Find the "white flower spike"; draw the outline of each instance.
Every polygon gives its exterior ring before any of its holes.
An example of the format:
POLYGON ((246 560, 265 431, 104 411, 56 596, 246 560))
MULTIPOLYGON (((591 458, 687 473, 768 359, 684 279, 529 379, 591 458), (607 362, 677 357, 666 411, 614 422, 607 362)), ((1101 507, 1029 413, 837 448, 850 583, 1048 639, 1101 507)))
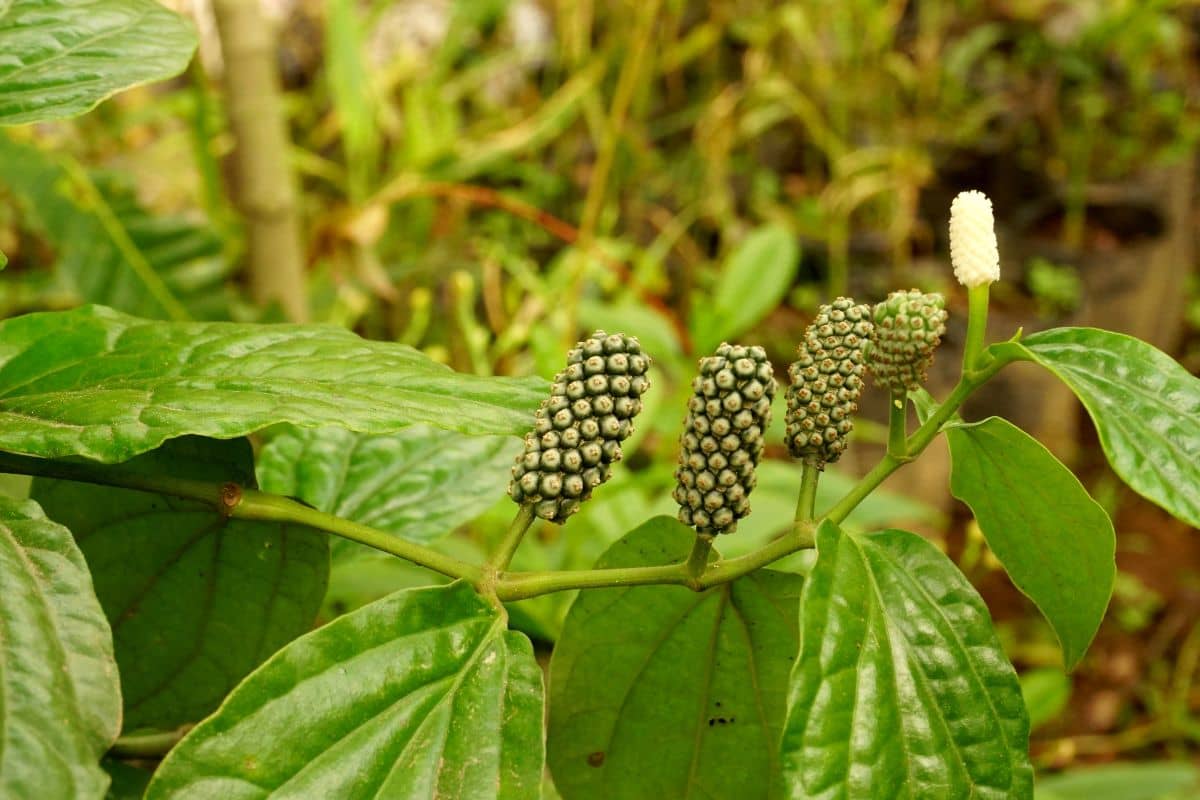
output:
POLYGON ((998 280, 1000 275, 998 249, 991 200, 981 191, 970 190, 959 193, 952 203, 949 227, 951 259, 956 279, 967 288, 993 283, 998 280))

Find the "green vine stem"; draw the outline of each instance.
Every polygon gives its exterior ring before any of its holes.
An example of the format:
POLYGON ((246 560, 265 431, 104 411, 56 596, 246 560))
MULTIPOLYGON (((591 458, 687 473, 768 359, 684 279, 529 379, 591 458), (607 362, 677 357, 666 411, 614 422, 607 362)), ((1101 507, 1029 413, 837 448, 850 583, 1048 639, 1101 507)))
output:
POLYGON ((814 519, 816 495, 822 464, 814 459, 805 459, 802 465, 802 475, 795 517, 796 522, 810 522, 814 519))
MULTIPOLYGON (((159 493, 209 503, 227 517, 295 523, 331 533, 405 559, 452 578, 466 579, 478 587, 484 583, 485 570, 380 530, 321 512, 297 501, 228 483, 224 484, 179 479, 168 476, 137 474, 115 465, 73 461, 57 461, 0 452, 0 472, 58 478, 159 493)), ((797 551, 813 547, 817 521, 800 520, 789 533, 746 555, 709 564, 700 576, 692 575, 688 561, 660 566, 569 571, 509 572, 497 575, 494 567, 488 570, 494 583, 488 587, 500 601, 512 601, 565 590, 656 584, 677 584, 700 590, 731 581, 797 551)), ((887 454, 821 518, 839 524, 890 474, 924 450, 970 394, 1011 361, 1022 359, 1020 348, 995 349, 982 368, 965 373, 949 396, 906 442, 907 457, 903 459, 887 454)), ((505 542, 519 538, 510 530, 505 542)), ((812 491, 815 497, 815 482, 811 477, 812 491)))
POLYGON ((520 506, 505 535, 502 539, 493 555, 489 559, 489 566, 497 572, 502 572, 507 569, 525 534, 534 521, 535 517, 533 506, 527 503, 520 506))
POLYGON ((705 572, 708 566, 708 558, 712 548, 714 537, 710 535, 698 534, 685 566, 685 570, 689 577, 699 579, 705 572))
POLYGON ((77 481, 157 493, 208 503, 229 518, 286 522, 303 525, 331 533, 411 561, 452 578, 464 578, 478 583, 482 573, 480 568, 374 528, 319 511, 294 500, 229 483, 224 484, 175 478, 170 476, 138 474, 116 465, 106 465, 93 462, 65 462, 0 452, 0 472, 22 474, 77 481))
POLYGON ((792 531, 761 548, 746 555, 710 564, 702 576, 696 577, 689 574, 687 562, 659 566, 519 573, 509 573, 496 586, 497 595, 501 601, 509 602, 567 590, 670 584, 682 585, 700 591, 728 582, 754 571, 799 550, 814 547, 816 527, 810 523, 799 523, 792 531))
POLYGON ((986 283, 968 288, 968 325, 963 360, 962 372, 965 376, 981 367, 980 360, 984 350, 988 313, 990 284, 986 283))
POLYGON ((901 390, 892 393, 889 405, 889 422, 887 452, 890 456, 902 460, 908 458, 907 441, 907 391, 901 390))

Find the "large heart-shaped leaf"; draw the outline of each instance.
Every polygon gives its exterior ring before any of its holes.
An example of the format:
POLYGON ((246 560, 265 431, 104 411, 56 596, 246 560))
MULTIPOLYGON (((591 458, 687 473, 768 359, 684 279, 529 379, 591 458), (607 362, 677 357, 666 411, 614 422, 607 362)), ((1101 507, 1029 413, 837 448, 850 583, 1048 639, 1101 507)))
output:
MULTIPOLYGON (((51 517, 71 528, 92 572, 98 596, 112 627, 124 694, 127 727, 170 727, 199 720, 214 709, 239 680, 284 644, 310 629, 326 589, 329 566, 328 536, 291 524, 225 518, 210 505, 151 493, 39 478, 34 481, 33 494, 51 517)), ((247 440, 218 441, 187 436, 119 467, 138 474, 168 474, 177 478, 254 484, 252 454, 247 440)))
POLYGON ((523 800, 539 797, 544 760, 542 675, 527 637, 504 629, 503 615, 465 583, 401 591, 344 616, 287 646, 246 679, 213 716, 199 725, 167 756, 150 786, 146 798, 211 798, 215 800, 258 800, 265 797, 326 798, 454 798, 523 800))
POLYGON ((171 438, 191 434, 223 439, 239 437, 274 424, 288 422, 303 426, 338 425, 361 432, 390 433, 417 422, 472 434, 524 434, 546 384, 536 379, 483 378, 453 372, 415 350, 400 345, 362 340, 348 331, 328 326, 150 322, 92 305, 66 312, 32 314, 0 322, 0 450, 46 457, 78 455, 104 462, 122 461, 152 449, 171 438))
POLYGON ((189 62, 197 43, 191 24, 153 0, 10 0, 0 4, 0 125, 22 124, 82 114, 115 92, 138 84, 169 78, 181 72, 189 62))
POLYGON ((99 765, 100 759, 121 728, 121 699, 109 628, 95 595, 84 559, 67 529, 48 520, 36 503, 0 497, 0 585, 3 591, 0 618, 0 796, 8 798, 98 798, 104 795, 109 779, 99 765))
POLYGON ((67 155, 16 142, 0 132, 0 181, 19 203, 26 219, 47 239, 55 254, 54 266, 57 284, 83 302, 101 303, 129 313, 160 319, 193 317, 206 319, 227 318, 225 284, 232 266, 224 256, 222 240, 209 228, 184 218, 151 216, 138 203, 132 187, 115 177, 105 176, 98 180, 67 155))
POLYGON ((505 491, 513 458, 520 450, 520 442, 510 437, 472 437, 424 426, 414 426, 393 434, 373 436, 350 432, 342 428, 292 429, 273 437, 258 456, 258 475, 261 488, 273 493, 296 497, 321 510, 420 542, 431 542, 487 510, 505 491))
POLYGON ((1058 328, 1031 335, 1021 342, 992 345, 996 351, 1035 361, 1058 375, 1077 395, 1095 423, 1103 449, 1114 471, 1135 491, 1191 525, 1200 528, 1200 381, 1165 353, 1133 337, 1093 328, 1058 328))
POLYGON ((1040 443, 1005 420, 993 417, 976 424, 949 426, 946 431, 952 458, 951 490, 955 496, 970 506, 990 547, 1017 586, 1040 608, 1060 639, 1066 668, 1073 668, 1083 656, 1103 618, 1115 580, 1115 532, 1107 513, 1089 496, 1077 478, 1040 443))
POLYGON ((913 533, 893 530, 864 535, 849 534, 826 522, 817 531, 818 559, 802 594, 800 659, 793 674, 783 748, 784 772, 792 798, 843 800, 978 798, 985 800, 1029 800, 1034 776, 1027 752, 1029 725, 1017 677, 1004 655, 983 602, 956 567, 931 544, 913 533))
MULTIPOLYGON (((798 647, 798 607, 801 579, 795 575, 762 570, 699 594, 680 586, 642 586, 582 592, 571 608, 551 662, 549 760, 557 789, 565 800, 645 798, 767 797, 779 775, 777 744, 785 715, 787 681, 798 647)), ((672 564, 688 557, 696 532, 669 517, 656 517, 619 539, 598 561, 598 568, 672 564)))

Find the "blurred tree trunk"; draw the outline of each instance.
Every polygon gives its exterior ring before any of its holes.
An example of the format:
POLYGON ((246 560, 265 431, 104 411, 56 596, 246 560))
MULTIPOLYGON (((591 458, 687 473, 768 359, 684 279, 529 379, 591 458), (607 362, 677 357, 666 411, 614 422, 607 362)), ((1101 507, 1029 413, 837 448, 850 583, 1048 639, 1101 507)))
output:
POLYGON ((289 160, 290 144, 282 111, 275 58, 274 31, 262 12, 259 0, 214 0, 213 9, 224 60, 223 83, 230 126, 234 136, 232 200, 245 219, 247 244, 247 269, 252 297, 260 304, 278 303, 289 319, 306 322, 309 316, 304 278, 304 257, 298 221, 295 184, 289 160))
POLYGON ((1078 324, 1107 328, 1140 338, 1173 355, 1183 339, 1189 279, 1196 261, 1193 223, 1196 162, 1193 156, 1171 166, 1148 169, 1134 181, 1095 189, 1088 198, 1095 204, 1112 208, 1115 215, 1128 217, 1127 234, 1139 237, 1131 244, 1087 258, 1081 266, 1086 299, 1078 324))

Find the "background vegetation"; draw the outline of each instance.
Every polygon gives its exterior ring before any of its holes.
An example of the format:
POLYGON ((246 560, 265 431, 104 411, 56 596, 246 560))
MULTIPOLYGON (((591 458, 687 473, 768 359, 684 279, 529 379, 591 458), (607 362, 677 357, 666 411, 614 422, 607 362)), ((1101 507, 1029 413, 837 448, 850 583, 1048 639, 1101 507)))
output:
MULTIPOLYGON (((984 189, 996 202, 1005 280, 993 290, 997 329, 1096 324, 1137 335, 1200 369, 1200 299, 1194 274, 1200 6, 1179 0, 793 0, 789 1, 587 0, 274 0, 261 5, 218 0, 184 5, 201 32, 201 54, 180 80, 123 94, 80 119, 0 132, 0 249, 10 260, 0 284, 0 315, 95 302, 158 319, 315 320, 414 345, 465 373, 553 375, 569 345, 594 327, 635 333, 655 359, 654 388, 622 470, 567 527, 540 526, 517 568, 586 567, 620 534, 653 513, 668 513, 678 429, 695 359, 726 339, 763 345, 782 368, 818 304, 845 292, 871 303, 899 285, 946 293, 952 322, 941 364, 955 363, 967 301, 951 277, 944 247, 949 199, 962 188, 984 189)), ((1023 678, 1035 727, 1034 760, 1046 770, 1114 760, 1193 760, 1200 740, 1200 542, 1194 532, 1133 495, 1109 475, 1090 428, 1064 390, 1027 388, 991 392, 974 413, 1002 411, 1064 456, 1117 522, 1120 577, 1107 621, 1082 667, 1065 676, 1051 632, 998 570, 979 534, 946 492, 944 457, 871 500, 856 523, 914 525, 948 551, 983 591, 1023 678)), ((371 443, 281 429, 260 441, 260 482, 286 494, 304 494, 294 460, 355 449, 358 468, 384 482, 432 483, 430 452, 472 465, 457 477, 476 491, 452 510, 427 495, 419 508, 370 507, 371 496, 327 493, 326 503, 458 554, 480 551, 512 514, 503 492, 516 443, 445 436, 371 443)), ((339 541, 322 619, 435 576, 339 541)), ((790 471, 772 459, 762 467, 752 516, 721 552, 742 553, 786 528, 794 501, 790 471)), ((553 643, 571 598, 553 595, 515 605, 514 618, 537 642, 553 643)), ((883 401, 874 397, 850 453, 879 447, 883 401)), ((1160 769, 1164 796, 1196 779, 1186 768, 1160 769)), ((1056 797, 1099 797, 1092 788, 1066 778, 1056 797)), ((834 496, 848 478, 832 471, 820 487, 834 496)), ((767 455, 783 458, 781 429, 767 455)))

